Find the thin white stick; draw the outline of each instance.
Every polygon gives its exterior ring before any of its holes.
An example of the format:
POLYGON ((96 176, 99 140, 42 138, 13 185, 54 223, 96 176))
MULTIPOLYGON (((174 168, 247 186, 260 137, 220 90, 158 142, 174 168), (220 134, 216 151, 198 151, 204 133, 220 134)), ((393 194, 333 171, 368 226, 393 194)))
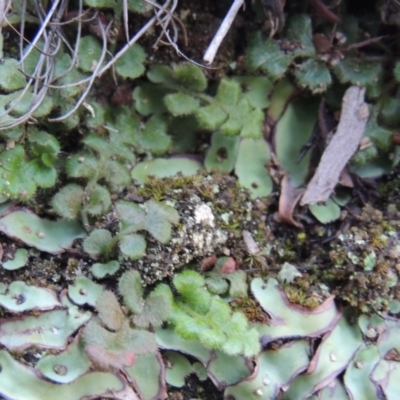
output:
POLYGON ((234 20, 240 8, 243 4, 245 0, 234 0, 233 4, 225 17, 221 25, 208 48, 203 58, 206 63, 211 64, 214 60, 216 54, 222 42, 234 20))

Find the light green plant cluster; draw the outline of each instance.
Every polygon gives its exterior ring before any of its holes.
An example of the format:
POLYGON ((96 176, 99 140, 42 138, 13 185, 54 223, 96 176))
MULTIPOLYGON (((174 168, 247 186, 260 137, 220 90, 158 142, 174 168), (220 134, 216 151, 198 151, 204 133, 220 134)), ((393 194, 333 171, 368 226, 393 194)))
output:
POLYGON ((170 240, 172 231, 172 225, 177 225, 179 222, 179 214, 174 208, 164 203, 153 200, 149 200, 142 206, 125 201, 120 201, 116 203, 115 208, 119 221, 119 231, 113 238, 109 230, 103 229, 94 230, 84 242, 84 250, 94 258, 104 257, 107 261, 114 256, 117 256, 116 251, 117 244, 122 255, 134 260, 140 258, 144 255, 146 248, 145 236, 137 232, 145 230, 155 239, 161 243, 166 244, 170 240))
POLYGON ((136 108, 142 115, 171 113, 173 117, 186 118, 193 115, 200 128, 213 131, 220 130, 226 135, 258 138, 262 137, 262 124, 264 117, 262 110, 265 105, 260 98, 260 91, 271 84, 263 78, 259 79, 249 80, 252 90, 248 93, 242 89, 241 84, 246 88, 246 79, 224 79, 219 83, 215 96, 209 95, 206 91, 208 83, 204 73, 199 67, 189 63, 176 65, 172 68, 164 65, 155 65, 151 66, 147 75, 150 82, 135 89, 133 94, 136 101, 136 108))
POLYGON ((119 292, 122 297, 124 304, 133 316, 128 316, 123 311, 115 294, 110 291, 103 291, 96 300, 97 318, 92 318, 88 325, 84 328, 83 335, 86 351, 91 360, 103 368, 121 368, 133 365, 138 355, 157 352, 158 347, 153 333, 146 329, 150 327, 158 328, 168 316, 171 310, 171 305, 167 296, 153 292, 143 301, 143 290, 140 275, 137 271, 132 270, 124 273, 119 280, 119 292))
POLYGON ((0 155, 0 197, 3 202, 9 199, 29 200, 34 196, 38 188, 49 188, 55 185, 57 176, 56 164, 60 149, 60 145, 57 139, 52 135, 34 128, 27 129, 27 141, 25 145, 9 142, 9 148, 3 150, 0 155))
MULTIPOLYGON (((18 57, 11 41, 9 46, 0 33, 0 54, 5 54, 4 61, 0 66, 0 130, 15 128, 19 129, 21 125, 33 118, 37 121, 63 121, 63 126, 71 129, 77 126, 86 108, 90 111, 90 106, 85 101, 96 79, 114 64, 117 77, 134 79, 142 75, 145 71, 144 63, 146 55, 142 47, 135 43, 128 43, 117 56, 116 35, 122 28, 120 24, 122 13, 145 13, 154 7, 143 1, 127 1, 125 10, 121 2, 109 1, 89 1, 85 4, 94 8, 111 8, 116 22, 112 24, 106 22, 108 18, 112 21, 111 15, 103 14, 104 20, 95 15, 93 24, 97 26, 91 34, 81 28, 85 22, 83 15, 77 15, 74 20, 78 24, 71 24, 63 3, 55 4, 53 9, 44 22, 38 14, 38 5, 33 1, 23 5, 15 1, 7 16, 6 23, 2 20, 5 26, 12 25, 14 30, 19 31, 20 43, 18 57), (39 26, 37 36, 27 40, 24 26, 27 22, 39 26), (62 23, 68 26, 68 36, 62 29, 59 20, 65 14, 67 20, 62 23), (74 41, 68 41, 75 35, 74 41)), ((45 9, 46 5, 40 4, 45 9)))
POLYGON ((107 368, 113 367, 120 368, 133 365, 137 355, 156 352, 158 347, 155 341, 155 336, 148 329, 159 328, 166 320, 172 326, 177 334, 187 340, 197 341, 209 349, 218 349, 230 355, 237 355, 254 356, 260 351, 259 334, 253 329, 249 329, 246 317, 241 312, 233 312, 227 302, 207 290, 204 278, 195 271, 187 270, 174 276, 173 283, 177 291, 177 295, 173 294, 169 286, 160 283, 144 300, 140 274, 133 269, 124 273, 119 280, 118 289, 124 304, 129 311, 129 315, 122 310, 115 295, 109 291, 104 291, 97 297, 96 306, 98 317, 92 319, 84 329, 83 334, 86 351, 92 361, 101 366, 107 368))
POLYGON ((309 89, 315 93, 325 92, 333 81, 332 73, 343 84, 353 84, 363 86, 376 86, 382 76, 382 66, 380 60, 372 59, 361 59, 356 51, 348 51, 346 47, 355 43, 358 39, 356 34, 359 22, 355 19, 348 19, 340 27, 343 36, 331 40, 332 48, 321 51, 315 44, 311 19, 309 15, 302 14, 292 16, 286 23, 285 30, 280 41, 270 38, 265 38, 260 32, 255 36, 247 50, 247 66, 250 71, 259 69, 275 80, 282 78, 289 69, 299 85, 309 89), (336 50, 332 49, 335 44, 336 50))
POLYGON ((249 357, 257 354, 260 349, 259 334, 256 330, 249 327, 245 315, 240 312, 232 312, 231 308, 227 302, 207 289, 205 278, 200 274, 192 270, 187 270, 179 274, 176 274, 173 279, 173 284, 178 294, 174 296, 169 285, 161 284, 155 289, 155 293, 161 293, 168 296, 173 306, 168 320, 177 334, 185 340, 197 341, 209 349, 220 350, 229 355, 237 355, 241 354, 249 357))

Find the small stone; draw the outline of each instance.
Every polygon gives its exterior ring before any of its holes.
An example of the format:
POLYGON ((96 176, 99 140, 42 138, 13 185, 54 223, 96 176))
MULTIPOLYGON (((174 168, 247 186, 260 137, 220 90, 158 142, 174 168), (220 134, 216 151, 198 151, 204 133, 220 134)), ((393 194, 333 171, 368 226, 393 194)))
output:
POLYGON ((203 204, 196 206, 194 213, 195 222, 198 224, 208 225, 213 227, 214 225, 214 220, 215 218, 210 207, 207 205, 203 203, 203 204))

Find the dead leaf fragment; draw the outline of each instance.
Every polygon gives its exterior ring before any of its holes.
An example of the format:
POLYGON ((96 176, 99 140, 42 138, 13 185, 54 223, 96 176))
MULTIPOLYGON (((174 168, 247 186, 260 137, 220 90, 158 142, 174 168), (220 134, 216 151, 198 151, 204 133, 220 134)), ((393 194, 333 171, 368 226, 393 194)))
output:
POLYGON ((293 216, 295 208, 304 192, 304 188, 297 188, 292 185, 289 176, 285 175, 281 183, 281 194, 279 200, 279 215, 282 220, 299 228, 303 230, 303 225, 299 222, 294 219, 293 216))
POLYGON ((369 115, 368 106, 364 101, 365 93, 365 88, 361 88, 356 86, 351 86, 346 92, 343 99, 341 115, 336 134, 333 137, 323 154, 317 169, 306 190, 301 200, 301 205, 314 204, 327 201, 339 181, 341 173, 352 156, 357 151, 365 129, 369 115))

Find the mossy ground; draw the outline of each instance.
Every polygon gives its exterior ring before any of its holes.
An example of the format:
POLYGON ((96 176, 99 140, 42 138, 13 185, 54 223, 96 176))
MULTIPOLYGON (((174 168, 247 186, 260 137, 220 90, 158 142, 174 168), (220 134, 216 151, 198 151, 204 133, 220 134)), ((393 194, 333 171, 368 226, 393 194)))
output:
MULTIPOLYGON (((354 314, 386 311, 393 300, 400 301, 400 254, 399 235, 400 213, 396 205, 400 188, 397 170, 380 187, 381 198, 364 205, 357 201, 344 208, 348 214, 338 223, 320 225, 311 219, 306 210, 301 210, 309 221, 304 232, 276 221, 277 197, 273 195, 267 199, 252 200, 248 192, 240 187, 232 175, 206 171, 193 177, 178 177, 161 179, 151 178, 142 186, 132 186, 116 197, 141 203, 149 199, 172 202, 182 217, 179 227, 174 228, 173 245, 161 245, 147 235, 148 249, 146 257, 136 263, 120 258, 123 266, 116 276, 103 281, 104 286, 114 291, 118 278, 123 271, 133 266, 142 272, 144 280, 151 285, 158 280, 171 278, 176 270, 189 262, 200 271, 201 262, 208 257, 229 255, 234 258, 239 268, 248 272, 249 278, 260 275, 267 277, 276 276, 285 261, 297 267, 302 276, 281 285, 291 302, 313 308, 333 294, 342 305, 351 305, 354 314), (185 216, 191 217, 194 205, 193 199, 210 207, 215 215, 216 225, 213 229, 225 232, 227 240, 211 248, 200 250, 193 248, 192 230, 184 237, 179 237, 178 232, 186 225, 185 216), (243 241, 242 230, 249 232, 261 250, 258 254, 251 253, 243 241)), ((31 285, 50 288, 59 291, 73 282, 80 273, 92 278, 89 267, 94 263, 82 250, 78 242, 75 248, 56 257, 32 252, 26 267, 15 271, 0 270, 0 282, 8 284, 19 279, 31 285)), ((190 2, 181 2, 178 11, 187 28, 189 47, 182 43, 181 48, 189 58, 199 60, 224 14, 222 4, 231 2, 190 2)), ((193 376, 189 376, 183 389, 169 388, 169 398, 176 400, 195 398, 211 400, 223 397, 210 381, 200 382, 193 376)), ((96 87, 94 94, 99 102, 121 105, 131 104, 132 82, 116 89, 114 81, 105 75, 96 87)), ((243 52, 240 32, 244 29, 255 30, 258 22, 238 19, 218 55, 217 64, 225 65, 227 60, 234 60, 237 52, 243 52)), ((265 315, 255 301, 250 298, 233 300, 233 309, 243 311, 250 321, 266 322, 265 315)), ((40 192, 27 206, 38 214, 54 218, 47 208, 54 189, 40 192)), ((162 63, 180 62, 181 58, 172 47, 161 46, 151 60, 162 63)), ((22 245, 11 239, 2 238, 3 261, 22 245)), ((117 230, 118 222, 111 211, 95 227, 117 230)), ((60 139, 65 154, 76 152, 78 143, 70 140, 68 135, 63 133, 60 139)), ((212 81, 220 79, 227 69, 207 70, 207 77, 212 81)), ((199 136, 197 146, 201 148, 207 147, 210 135, 203 131, 199 136)), ((151 48, 155 38, 154 33, 146 36, 143 45, 151 48)), ((16 358, 22 358, 29 363, 34 357, 29 350, 16 358)), ((81 126, 81 130, 86 132, 87 127, 81 126)), ((8 56, 17 50, 12 48, 8 56)), ((240 59, 238 63, 237 71, 240 71, 240 59)), ((142 24, 140 17, 135 23, 142 24)))

